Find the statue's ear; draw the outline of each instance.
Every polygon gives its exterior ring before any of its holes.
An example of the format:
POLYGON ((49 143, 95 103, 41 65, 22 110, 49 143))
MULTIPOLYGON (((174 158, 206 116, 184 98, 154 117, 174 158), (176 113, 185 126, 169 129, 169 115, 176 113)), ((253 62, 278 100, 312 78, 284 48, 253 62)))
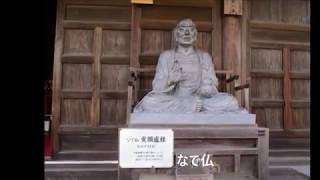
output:
POLYGON ((195 33, 194 37, 195 35, 194 39, 196 42, 198 33, 197 29, 195 29, 195 33))
POLYGON ((173 31, 173 36, 175 41, 177 41, 177 30, 178 32, 177 28, 174 28, 173 31))
POLYGON ((176 48, 177 44, 177 28, 174 28, 172 31, 171 44, 171 48, 176 48))

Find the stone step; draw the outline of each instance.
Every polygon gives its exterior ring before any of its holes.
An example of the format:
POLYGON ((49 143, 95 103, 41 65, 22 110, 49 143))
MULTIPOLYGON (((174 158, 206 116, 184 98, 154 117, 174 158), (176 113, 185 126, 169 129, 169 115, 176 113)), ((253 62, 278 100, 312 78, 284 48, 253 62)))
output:
POLYGON ((276 180, 309 180, 310 178, 310 166, 270 166, 269 169, 269 179, 276 180))
MULTIPOLYGON (((86 180, 116 180, 118 176, 118 161, 45 161, 45 180, 53 180, 51 179, 60 180, 60 179, 67 180, 73 180, 77 179, 86 180)), ((308 179, 308 176, 307 176, 292 167, 302 167, 306 165, 310 165, 310 151, 304 150, 270 150, 270 155, 269 160, 270 176, 272 180, 284 180, 288 179, 293 180, 301 180, 308 179)))
POLYGON ((270 157, 276 157, 291 156, 289 157, 298 156, 308 156, 309 158, 310 154, 310 149, 270 149, 269 154, 270 157))
POLYGON ((81 161, 83 160, 88 161, 92 161, 111 160, 117 160, 118 158, 118 152, 116 151, 85 151, 78 150, 74 151, 70 150, 64 150, 66 151, 62 151, 58 152, 54 158, 56 160, 73 160, 81 161))
POLYGON ((51 179, 60 180, 60 179, 67 180, 79 180, 77 179, 86 180, 117 180, 118 172, 118 166, 117 162, 113 161, 46 161, 45 164, 45 180, 53 180, 51 179))
POLYGON ((285 166, 286 164, 287 166, 294 165, 309 165, 310 163, 310 157, 304 156, 286 156, 284 157, 269 157, 269 165, 271 166, 276 165, 274 166, 279 165, 277 166, 281 165, 285 166))

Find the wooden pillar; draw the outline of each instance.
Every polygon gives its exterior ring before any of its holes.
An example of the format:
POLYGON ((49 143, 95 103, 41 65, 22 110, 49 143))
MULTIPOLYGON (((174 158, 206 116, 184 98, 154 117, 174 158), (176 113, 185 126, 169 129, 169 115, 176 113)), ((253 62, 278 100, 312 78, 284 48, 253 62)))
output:
MULTIPOLYGON (((242 0, 224 0, 224 6, 223 29, 223 68, 226 70, 232 70, 234 74, 241 75, 241 29, 240 18, 242 14, 242 0)), ((241 102, 241 94, 237 93, 236 97, 238 100, 240 104, 241 102)), ((235 86, 240 85, 240 81, 236 81, 235 86)), ((242 78, 241 76, 240 79, 242 78)))
POLYGON ((96 27, 94 31, 94 43, 93 48, 94 54, 93 73, 93 79, 94 83, 93 88, 93 93, 91 107, 91 112, 90 117, 91 123, 91 127, 98 127, 100 123, 100 92, 101 76, 100 78, 101 70, 101 60, 102 40, 102 28, 100 27, 96 27))
POLYGON ((284 120, 283 124, 284 130, 287 130, 292 128, 292 111, 291 104, 292 100, 291 89, 290 68, 290 49, 288 48, 283 48, 283 54, 282 52, 283 58, 282 56, 283 62, 283 69, 284 73, 283 86, 283 92, 285 105, 284 108, 284 120))
POLYGON ((240 27, 239 20, 236 16, 232 16, 226 15, 228 16, 224 16, 223 21, 223 58, 224 58, 223 62, 223 66, 225 70, 233 70, 235 74, 236 72, 237 74, 237 70, 239 63, 240 59, 241 61, 240 52, 240 39, 239 41, 240 35, 240 27))
MULTIPOLYGON (((138 6, 140 5, 132 4, 131 26, 131 30, 130 53, 130 67, 140 68, 139 56, 141 47, 141 29, 140 25, 141 15, 141 7, 138 6)), ((135 102, 138 98, 138 90, 140 86, 140 82, 138 78, 136 82, 135 80, 134 88, 136 89, 133 89, 134 93, 132 98, 133 98, 135 102)))
POLYGON ((54 159, 59 150, 59 143, 60 145, 58 133, 59 128, 60 116, 61 111, 60 107, 61 99, 61 85, 62 87, 61 80, 62 67, 61 60, 61 56, 63 51, 63 47, 64 31, 63 24, 64 10, 65 6, 61 0, 57 2, 57 20, 56 31, 55 44, 54 61, 53 74, 52 107, 52 118, 51 137, 51 141, 53 144, 53 157, 54 159))
POLYGON ((269 129, 267 128, 259 128, 258 133, 258 146, 259 150, 258 165, 258 179, 261 180, 268 180, 269 178, 269 158, 268 160, 269 154, 269 129))

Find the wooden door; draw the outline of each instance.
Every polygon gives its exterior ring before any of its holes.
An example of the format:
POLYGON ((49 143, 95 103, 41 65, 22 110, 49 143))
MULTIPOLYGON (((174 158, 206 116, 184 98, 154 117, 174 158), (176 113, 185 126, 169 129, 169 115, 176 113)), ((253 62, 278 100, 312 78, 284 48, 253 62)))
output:
MULTIPOLYGON (((155 1, 154 5, 132 5, 129 0, 58 0, 55 48, 53 90, 53 127, 52 132, 54 152, 54 159, 112 159, 117 160, 118 136, 118 127, 126 127, 127 86, 129 74, 129 65, 136 67, 143 66, 154 66, 157 62, 160 51, 172 48, 172 30, 179 18, 191 17, 199 26, 199 39, 197 47, 208 51, 215 59, 214 63, 217 69, 221 68, 221 34, 220 0, 201 0, 197 1, 189 0, 184 1, 176 0, 162 0, 155 1)), ((142 93, 150 87, 152 75, 142 77, 141 81, 142 93)))
POLYGON ((251 80, 251 104, 252 112, 257 114, 257 122, 261 126, 270 128, 270 134, 271 138, 270 142, 271 148, 295 148, 308 147, 309 143, 310 115, 310 21, 310 0, 251 0, 245 2, 245 6, 248 19, 248 64, 251 80))
POLYGON ((130 54, 131 5, 129 1, 119 0, 116 1, 106 0, 101 1, 61 0, 58 3, 58 10, 55 51, 54 68, 53 113, 53 118, 54 124, 53 131, 54 151, 56 158, 69 159, 117 159, 117 128, 125 125, 128 70, 130 54))

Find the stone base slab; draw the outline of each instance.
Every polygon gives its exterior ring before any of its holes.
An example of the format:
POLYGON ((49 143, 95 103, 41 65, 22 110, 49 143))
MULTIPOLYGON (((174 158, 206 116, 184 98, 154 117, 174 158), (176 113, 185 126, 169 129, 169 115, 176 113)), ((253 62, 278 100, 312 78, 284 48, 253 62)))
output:
POLYGON ((194 113, 195 114, 187 113, 183 114, 157 113, 131 113, 130 120, 129 124, 135 125, 139 124, 143 125, 144 124, 155 124, 178 125, 256 125, 256 114, 247 114, 243 113, 239 114, 216 114, 194 113))

